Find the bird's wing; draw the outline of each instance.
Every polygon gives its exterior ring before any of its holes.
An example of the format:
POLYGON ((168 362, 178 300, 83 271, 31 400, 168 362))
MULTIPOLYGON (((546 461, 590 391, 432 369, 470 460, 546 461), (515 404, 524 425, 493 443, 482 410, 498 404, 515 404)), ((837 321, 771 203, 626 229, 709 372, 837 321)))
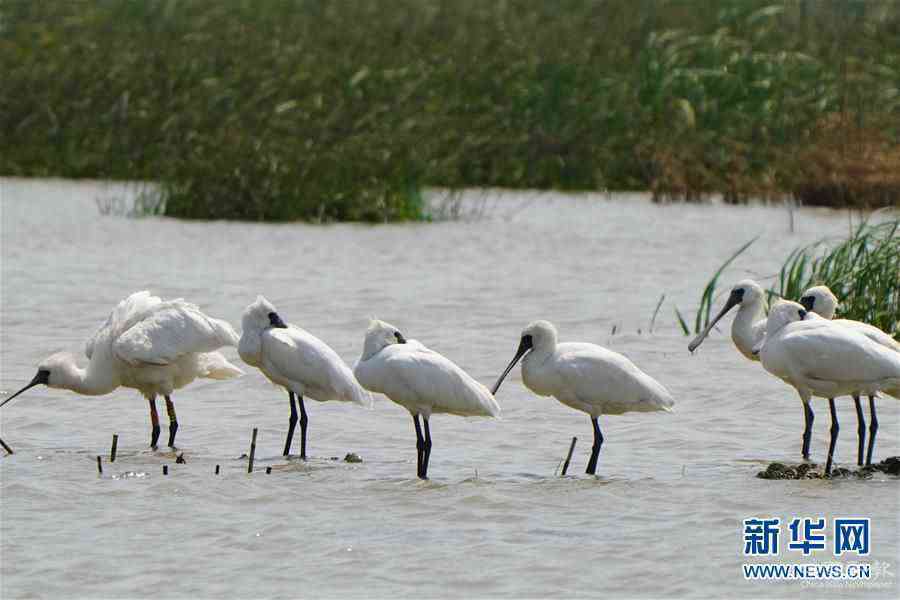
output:
POLYGON ((161 298, 151 295, 149 291, 144 290, 132 294, 120 301, 110 313, 105 321, 91 337, 85 342, 85 353, 87 358, 91 358, 97 345, 103 341, 116 338, 129 329, 136 323, 144 318, 156 307, 162 303, 161 298))
POLYGON ((390 385, 399 385, 408 397, 413 397, 424 405, 431 406, 434 412, 443 412, 465 416, 500 416, 500 408, 490 391, 482 384, 478 382, 454 363, 442 355, 426 348, 422 345, 406 348, 409 344, 394 344, 381 351, 387 353, 384 359, 386 368, 385 376, 395 380, 387 383, 386 394, 391 396, 390 385))
POLYGON ((235 346, 239 339, 234 330, 227 322, 207 316, 195 306, 179 299, 160 303, 146 312, 143 318, 136 321, 126 331, 115 337, 112 344, 114 355, 131 364, 145 363, 160 365, 168 364, 184 354, 210 352, 225 346, 235 346))
MULTIPOLYGON (((793 327, 781 337, 781 344, 790 363, 791 371, 812 379, 842 383, 854 383, 873 382, 900 377, 900 355, 888 349, 851 328, 843 327, 828 321, 816 321, 817 327, 793 327)), ((804 325, 809 322, 804 321, 796 325, 804 325)))
POLYGON ((900 343, 888 334, 880 329, 870 324, 858 321, 845 319, 839 319, 832 322, 841 326, 850 328, 864 335, 871 340, 895 352, 900 352, 900 343))
POLYGON ((282 378, 297 382, 310 389, 329 396, 314 398, 321 401, 330 400, 342 400, 355 402, 366 406, 371 405, 371 397, 359 384, 350 368, 331 347, 317 337, 298 327, 292 325, 286 329, 274 328, 266 330, 262 335, 262 354, 267 368, 273 370, 282 378))
POLYGON ((561 380, 570 385, 576 397, 589 404, 596 403, 595 399, 602 395, 604 405, 609 405, 610 411, 647 410, 669 409, 675 404, 668 391, 654 379, 642 371, 625 356, 594 344, 568 343, 558 345, 560 354, 555 364, 561 380))

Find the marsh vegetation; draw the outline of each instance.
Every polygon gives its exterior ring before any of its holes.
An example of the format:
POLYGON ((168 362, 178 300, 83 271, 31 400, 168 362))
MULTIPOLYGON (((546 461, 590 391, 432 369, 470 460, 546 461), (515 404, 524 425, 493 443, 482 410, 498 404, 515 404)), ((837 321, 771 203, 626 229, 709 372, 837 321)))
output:
POLYGON ((612 3, 589 0, 479 2, 474 0, 234 1, 115 0, 101 3, 11 1, 0 4, 0 174, 160 181, 168 201, 159 206, 172 217, 260 220, 399 220, 424 218, 422 187, 495 187, 580 190, 651 190, 657 199, 701 199, 716 193, 731 203, 753 198, 787 198, 825 206, 879 206, 897 204, 900 178, 900 3, 856 0, 640 0, 612 3))

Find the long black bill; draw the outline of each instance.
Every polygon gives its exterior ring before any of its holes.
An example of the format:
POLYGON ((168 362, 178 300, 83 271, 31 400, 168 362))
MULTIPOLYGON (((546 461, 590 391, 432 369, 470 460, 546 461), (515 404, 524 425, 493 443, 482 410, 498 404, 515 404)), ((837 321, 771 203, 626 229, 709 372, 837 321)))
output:
POLYGON ((501 384, 510 371, 513 369, 516 364, 532 347, 533 342, 530 334, 522 337, 518 348, 515 355, 500 377, 498 379, 490 391, 492 395, 496 394, 501 384))
POLYGON ((287 326, 281 318, 276 312, 270 312, 268 315, 270 321, 270 325, 275 328, 287 328, 287 326))
POLYGON ((37 385, 42 384, 46 385, 48 383, 50 372, 46 370, 39 370, 30 383, 1 403, 0 404, 0 408, 27 390, 37 385))
POLYGON ((738 290, 734 290, 729 296, 728 300, 722 309, 703 331, 691 341, 688 347, 690 352, 694 352, 701 344, 718 321, 735 306, 741 303, 743 297, 743 293, 738 293, 738 290))

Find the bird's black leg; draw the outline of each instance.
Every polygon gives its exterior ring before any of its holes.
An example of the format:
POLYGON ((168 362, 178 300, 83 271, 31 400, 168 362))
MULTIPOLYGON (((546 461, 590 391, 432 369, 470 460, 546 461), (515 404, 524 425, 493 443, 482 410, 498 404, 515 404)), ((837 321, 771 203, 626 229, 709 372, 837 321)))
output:
POLYGON ((813 411, 809 402, 803 402, 805 427, 802 439, 802 455, 804 459, 809 460, 809 453, 814 416, 813 411))
POLYGON ((414 425, 417 439, 416 449, 417 447, 417 477, 424 479, 422 468, 422 462, 425 445, 424 439, 422 433, 418 413, 413 416, 414 425))
POLYGON ((878 423, 875 405, 875 395, 869 395, 870 415, 869 440, 865 465, 871 465, 872 457, 876 435, 878 428, 878 423))
POLYGON ((298 419, 294 393, 290 391, 288 391, 289 396, 291 413, 289 420, 289 425, 284 447, 283 456, 288 456, 290 451, 295 428, 298 419))
POLYGON ((300 417, 299 422, 301 429, 301 454, 300 456, 301 460, 307 460, 306 450, 308 417, 305 408, 303 397, 298 394, 298 399, 300 411, 300 417))
POLYGON ((427 479, 427 473, 429 462, 432 445, 429 422, 428 417, 423 417, 424 431, 424 447, 422 463, 423 463, 422 470, 422 479, 427 479))
POLYGON ((858 395, 853 395, 858 421, 858 466, 863 466, 864 462, 866 428, 864 415, 860 399, 858 395))
POLYGON ((154 396, 153 398, 148 398, 152 428, 151 437, 151 443, 150 445, 152 450, 157 450, 157 444, 160 433, 159 417, 154 396))
POLYGON ((174 404, 171 399, 167 394, 165 398, 167 412, 169 419, 169 434, 168 447, 175 449, 174 443, 178 428, 178 424, 174 404))
POLYGON ((832 423, 830 431, 831 432, 831 436, 825 472, 825 476, 829 476, 831 472, 833 461, 833 456, 839 431, 839 427, 834 400, 833 398, 829 398, 829 403, 831 415, 832 423))
POLYGON ((590 475, 594 475, 596 471, 598 458, 603 441, 603 437, 599 425, 597 417, 591 417, 594 433, 594 441, 590 458, 587 466, 586 473, 590 475))

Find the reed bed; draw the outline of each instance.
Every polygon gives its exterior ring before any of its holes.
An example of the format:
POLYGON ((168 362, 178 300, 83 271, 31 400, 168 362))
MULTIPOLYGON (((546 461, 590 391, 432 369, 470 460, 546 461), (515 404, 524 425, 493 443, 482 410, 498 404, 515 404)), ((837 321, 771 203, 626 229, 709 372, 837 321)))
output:
POLYGON ((900 4, 891 2, 784 0, 497 1, 387 0, 178 1, 34 2, 12 0, 0 4, 0 174, 159 181, 166 196, 165 213, 177 217, 261 220, 397 220, 426 218, 422 187, 479 187, 650 190, 657 199, 700 199, 719 193, 729 202, 795 196, 806 204, 873 206, 897 204, 900 156, 900 4))
MULTIPOLYGON (((827 285, 840 301, 835 318, 844 318, 870 323, 900 340, 900 218, 877 224, 862 223, 844 240, 825 239, 791 251, 767 292, 770 298, 799 299, 804 291, 816 285, 827 285)), ((748 248, 755 239, 745 244, 718 269, 704 289, 695 319, 694 332, 698 333, 707 326, 711 318, 714 300, 718 295, 718 283, 722 272, 748 248)), ((677 318, 684 333, 688 335, 690 331, 684 318, 676 309, 677 318)))

